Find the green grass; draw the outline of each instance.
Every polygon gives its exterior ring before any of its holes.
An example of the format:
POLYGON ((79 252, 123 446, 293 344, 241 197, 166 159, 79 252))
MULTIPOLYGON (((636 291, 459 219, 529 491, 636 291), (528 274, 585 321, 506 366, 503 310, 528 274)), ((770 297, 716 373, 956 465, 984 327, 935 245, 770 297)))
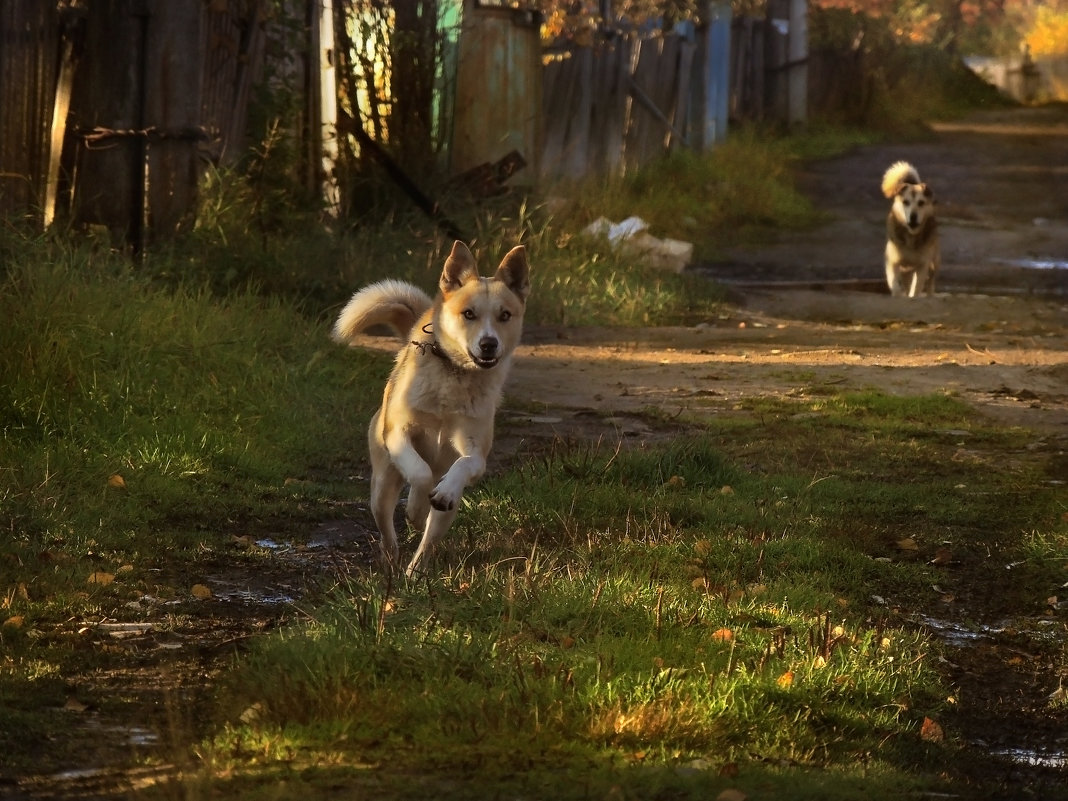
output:
MULTIPOLYGON (((1018 567, 1018 587, 1048 585, 1063 572, 1064 504, 1028 452, 1028 433, 989 427, 954 397, 891 398, 876 392, 842 393, 827 386, 793 402, 753 399, 710 419, 661 420, 654 412, 649 424, 676 431, 675 445, 530 444, 470 494, 441 554, 440 573, 388 586, 379 575, 350 571, 294 624, 249 642, 249 648, 220 678, 204 728, 178 726, 167 734, 178 760, 190 765, 183 788, 161 788, 190 798, 470 797, 471 787, 486 788, 487 797, 714 798, 726 786, 778 798, 892 798, 942 787, 939 772, 953 762, 954 745, 919 738, 919 725, 946 711, 935 646, 914 631, 909 611, 934 600, 932 550, 948 540, 959 553, 999 552, 1024 562, 1018 567)), ((73 622, 135 615, 127 605, 149 593, 186 615, 191 586, 209 566, 269 567, 271 554, 253 548, 234 553, 231 536, 308 531, 362 503, 365 427, 389 368, 389 356, 339 348, 327 336, 333 313, 349 292, 367 281, 395 275, 431 288, 449 245, 435 236, 378 227, 341 236, 266 236, 225 220, 135 267, 106 250, 6 232, 0 242, 0 746, 13 765, 27 766, 62 738, 69 676, 88 673, 116 657, 69 633, 73 622)), ((705 283, 635 268, 625 256, 581 237, 581 217, 525 207, 469 218, 485 272, 515 240, 530 245, 535 285, 529 322, 655 324, 691 322, 715 311, 719 294, 705 283)), ((665 191, 652 175, 634 175, 610 199, 627 201, 617 211, 688 228, 687 214, 724 214, 697 220, 709 249, 737 211, 776 227, 798 223, 812 215, 790 186, 789 165, 802 153, 838 146, 829 136, 783 147, 744 138, 724 151, 727 162, 753 155, 751 183, 730 163, 673 162, 674 180, 701 182, 738 203, 690 207, 676 196, 701 190, 696 183, 665 191)))
POLYGON ((374 765, 376 771, 351 774, 345 780, 399 798, 408 776, 417 771, 440 798, 464 797, 477 765, 479 786, 503 793, 544 790, 564 798, 598 797, 623 783, 636 799, 668 792, 693 799, 729 786, 779 789, 782 798, 849 797, 862 785, 871 799, 940 786, 936 768, 953 748, 920 741, 920 723, 946 713, 946 695, 934 668, 938 648, 915 632, 900 611, 936 604, 935 577, 925 557, 948 536, 959 551, 982 550, 1006 530, 1029 524, 1052 534, 1062 510, 1040 472, 1005 476, 975 466, 954 467, 955 440, 938 429, 963 425, 987 446, 1003 452, 1022 446, 1020 433, 985 430, 968 422, 968 408, 950 397, 898 398, 865 392, 831 397, 820 425, 796 418, 797 404, 765 409, 763 422, 737 421, 659 448, 627 449, 561 445, 523 458, 515 469, 490 479, 469 496, 434 577, 390 588, 374 576, 353 576, 309 622, 262 642, 227 685, 229 724, 205 751, 210 773, 246 763, 252 754, 271 765, 301 765, 302 784, 326 766, 374 765), (743 469, 726 451, 754 439, 768 448, 768 470, 743 469), (831 473, 798 468, 798 456, 816 447, 831 449, 847 468, 831 473), (1007 505, 1004 490, 1024 483, 1032 488, 1007 505), (921 551, 902 551, 894 542, 915 537, 921 551), (583 777, 580 783, 552 784, 561 772, 583 777))

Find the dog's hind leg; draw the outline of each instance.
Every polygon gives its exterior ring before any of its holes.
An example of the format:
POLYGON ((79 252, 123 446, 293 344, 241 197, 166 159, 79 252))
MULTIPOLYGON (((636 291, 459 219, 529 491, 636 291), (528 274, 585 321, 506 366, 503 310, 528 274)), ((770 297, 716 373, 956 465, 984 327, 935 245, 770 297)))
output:
POLYGON ((394 466, 387 451, 372 434, 370 441, 370 453, 372 472, 370 487, 370 508, 381 537, 380 543, 381 557, 384 568, 391 569, 399 564, 399 549, 394 521, 394 514, 405 480, 403 476, 394 466))
POLYGON ((457 506, 447 510, 433 509, 429 514, 425 531, 417 550, 406 570, 406 575, 410 578, 421 572, 432 556, 436 544, 444 537, 457 514, 457 506))

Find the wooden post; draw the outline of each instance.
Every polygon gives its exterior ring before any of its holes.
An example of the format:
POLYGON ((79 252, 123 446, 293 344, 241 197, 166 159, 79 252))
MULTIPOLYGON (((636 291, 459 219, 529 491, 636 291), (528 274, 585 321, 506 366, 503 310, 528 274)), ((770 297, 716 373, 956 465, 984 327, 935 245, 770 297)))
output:
POLYGON ((808 108, 808 42, 807 19, 807 0, 790 0, 788 43, 788 121, 792 124, 806 121, 808 108))

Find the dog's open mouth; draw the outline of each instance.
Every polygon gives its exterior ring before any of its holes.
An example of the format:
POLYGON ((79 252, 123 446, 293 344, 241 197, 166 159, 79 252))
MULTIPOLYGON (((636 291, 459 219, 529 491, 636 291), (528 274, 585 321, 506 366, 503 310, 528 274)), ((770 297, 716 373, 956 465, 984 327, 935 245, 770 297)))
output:
POLYGON ((470 353, 471 359, 478 367, 486 369, 496 366, 499 361, 499 357, 483 357, 470 353))

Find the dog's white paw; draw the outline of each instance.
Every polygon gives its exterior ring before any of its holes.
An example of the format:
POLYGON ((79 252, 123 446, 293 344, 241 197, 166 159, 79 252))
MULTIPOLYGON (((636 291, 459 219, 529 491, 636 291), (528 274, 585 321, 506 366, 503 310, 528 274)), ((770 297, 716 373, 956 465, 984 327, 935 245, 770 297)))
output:
POLYGON ((449 511, 455 509, 462 494, 462 487, 457 488, 451 485, 446 476, 435 488, 429 497, 430 506, 439 511, 449 511))

